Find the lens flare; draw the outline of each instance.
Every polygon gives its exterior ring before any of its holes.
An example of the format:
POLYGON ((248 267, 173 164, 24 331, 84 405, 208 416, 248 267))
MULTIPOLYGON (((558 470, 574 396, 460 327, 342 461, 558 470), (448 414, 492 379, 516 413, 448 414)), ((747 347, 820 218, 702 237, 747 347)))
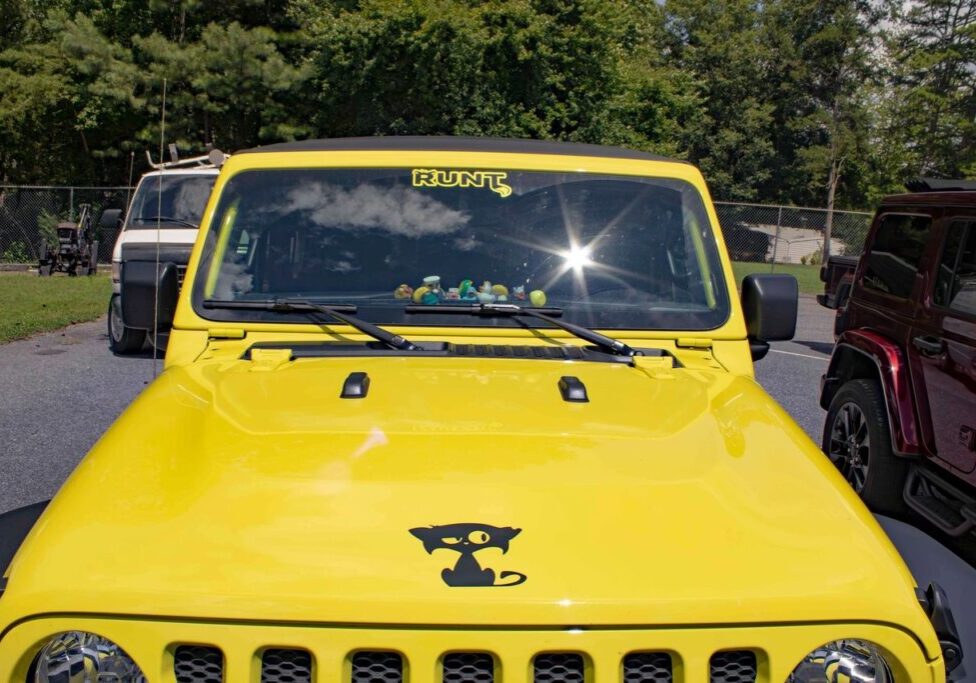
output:
POLYGON ((561 256, 566 260, 566 265, 576 271, 580 271, 585 267, 593 264, 591 257, 591 249, 587 246, 573 246, 561 256))

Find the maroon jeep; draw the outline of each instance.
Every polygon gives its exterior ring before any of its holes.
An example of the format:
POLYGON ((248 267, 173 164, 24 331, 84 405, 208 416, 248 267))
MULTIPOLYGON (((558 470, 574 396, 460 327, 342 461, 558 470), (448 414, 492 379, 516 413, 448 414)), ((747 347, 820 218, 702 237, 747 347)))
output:
POLYGON ((959 537, 976 530, 976 182, 916 181, 908 186, 911 193, 886 197, 878 210, 867 237, 864 251, 849 279, 849 293, 837 294, 839 262, 823 271, 829 289, 821 304, 837 307, 836 344, 828 369, 822 380, 820 405, 827 410, 822 448, 872 510, 889 513, 905 512, 906 505, 946 534, 959 537))

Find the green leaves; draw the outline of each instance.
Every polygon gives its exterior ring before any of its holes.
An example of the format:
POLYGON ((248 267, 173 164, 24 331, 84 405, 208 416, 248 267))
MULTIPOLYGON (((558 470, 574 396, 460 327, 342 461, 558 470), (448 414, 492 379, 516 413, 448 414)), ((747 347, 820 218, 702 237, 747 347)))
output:
POLYGON ((688 159, 702 168, 717 198, 824 205, 834 197, 839 205, 862 207, 919 173, 955 175, 976 171, 976 0, 926 0, 904 5, 858 0, 621 0, 611 3, 594 0, 229 0, 220 4, 198 0, 8 0, 0 14, 0 182, 126 183, 129 151, 158 148, 163 78, 167 81, 167 139, 189 155, 211 142, 229 151, 292 138, 385 134, 453 134, 546 138, 621 145, 688 159))

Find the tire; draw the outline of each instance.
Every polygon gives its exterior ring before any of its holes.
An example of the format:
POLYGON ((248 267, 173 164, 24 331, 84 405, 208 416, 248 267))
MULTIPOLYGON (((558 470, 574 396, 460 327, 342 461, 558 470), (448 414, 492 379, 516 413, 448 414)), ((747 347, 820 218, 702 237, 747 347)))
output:
POLYGON ((858 379, 845 383, 831 401, 824 427, 822 449, 872 511, 896 515, 904 512, 903 489, 908 468, 908 461, 895 455, 892 451, 888 416, 880 386, 874 380, 858 379))
POLYGON ((146 338, 145 331, 125 327, 122 321, 120 296, 113 293, 108 308, 108 333, 110 348, 113 353, 117 355, 131 354, 142 349, 146 338))

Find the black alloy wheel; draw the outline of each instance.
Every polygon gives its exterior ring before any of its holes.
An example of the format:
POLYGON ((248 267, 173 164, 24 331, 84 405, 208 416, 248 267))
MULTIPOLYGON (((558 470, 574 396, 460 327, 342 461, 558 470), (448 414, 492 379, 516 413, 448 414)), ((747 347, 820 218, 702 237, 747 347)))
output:
POLYGON ((827 455, 859 495, 862 493, 868 475, 870 455, 870 436, 865 416, 860 407, 853 401, 841 405, 834 418, 828 446, 827 455))
POLYGON ((837 391, 830 404, 824 427, 822 449, 855 491, 872 511, 898 515, 904 511, 903 490, 908 468, 908 459, 895 455, 892 448, 888 413, 880 385, 872 379, 856 379, 847 382, 837 391))

